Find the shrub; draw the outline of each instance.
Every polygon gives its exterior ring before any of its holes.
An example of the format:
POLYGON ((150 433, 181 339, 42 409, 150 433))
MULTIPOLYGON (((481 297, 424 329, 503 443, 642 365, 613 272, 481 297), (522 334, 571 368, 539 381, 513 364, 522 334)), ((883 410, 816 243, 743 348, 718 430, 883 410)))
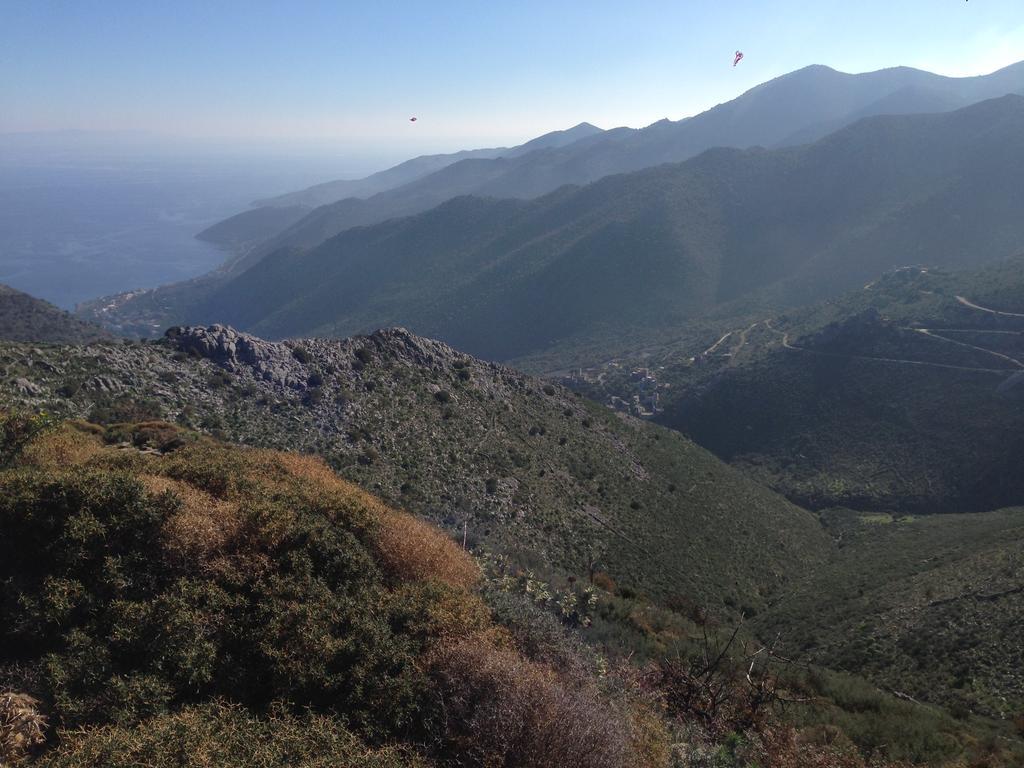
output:
POLYGON ((183 766, 230 766, 234 768, 331 768, 338 765, 347 768, 427 768, 422 760, 408 751, 392 747, 370 748, 357 737, 338 718, 310 713, 293 714, 281 707, 274 707, 265 717, 256 717, 241 707, 223 702, 188 707, 176 713, 151 718, 136 726, 108 726, 64 734, 59 748, 39 763, 45 768, 136 768, 143 765, 149 768, 179 768, 183 766))
POLYGON ((8 691, 0 693, 0 765, 4 766, 13 765, 22 761, 35 748, 41 745, 45 740, 46 718, 39 712, 39 702, 26 695, 8 691))
POLYGON ((73 398, 80 390, 83 382, 79 379, 72 379, 64 382, 56 391, 59 396, 66 398, 73 398))
POLYGON ((596 587, 611 594, 614 594, 616 590, 616 584, 610 575, 602 571, 596 571, 591 578, 591 583, 596 587))
POLYGON ((382 513, 376 533, 377 550, 387 570, 404 580, 434 580, 454 586, 469 588, 479 580, 480 572, 473 558, 451 539, 432 526, 409 515, 388 510, 382 513))
POLYGON ((302 346, 297 346, 292 351, 293 356, 300 364, 307 365, 310 361, 310 356, 308 350, 302 346))
POLYGON ((91 421, 101 424, 150 421, 163 418, 162 410, 159 404, 153 401, 135 399, 129 396, 124 396, 113 399, 97 400, 89 416, 91 421))
POLYGON ((33 414, 17 412, 0 411, 0 467, 7 467, 14 462, 29 443, 38 435, 50 427, 52 421, 45 413, 33 414))
MULTIPOLYGON (((400 627, 432 609, 430 600, 396 601, 388 586, 417 578, 462 586, 476 580, 475 563, 443 534, 384 505, 339 479, 318 459, 254 450, 238 450, 200 439, 162 457, 104 448, 99 438, 64 428, 28 444, 24 467, 0 474, 0 580, 6 587, 0 594, 0 658, 21 661, 40 671, 41 687, 59 725, 139 721, 195 699, 223 695, 260 708, 278 697, 343 715, 369 735, 393 734, 416 711, 423 679, 414 660, 426 640, 400 633, 400 627), (91 442, 92 451, 82 450, 75 442, 91 442)), ((169 425, 137 426, 129 434, 171 429, 169 425)))
POLYGON ((459 755, 461 765, 501 766, 512 765, 532 768, 575 766, 582 768, 612 768, 629 765, 628 731, 622 713, 603 700, 594 687, 563 682, 551 669, 523 658, 514 650, 498 647, 475 637, 442 647, 430 660, 430 675, 437 700, 432 728, 442 755, 459 755))
POLYGON ((569 631, 563 621, 565 617, 558 617, 535 602, 528 595, 494 588, 485 591, 485 598, 496 621, 510 633, 517 647, 529 660, 541 663, 563 672, 575 679, 582 679, 599 668, 598 655, 580 640, 579 636, 569 631))
POLYGON ((447 404, 451 402, 452 397, 449 391, 444 390, 440 390, 434 394, 434 397, 437 402, 443 404, 447 404))

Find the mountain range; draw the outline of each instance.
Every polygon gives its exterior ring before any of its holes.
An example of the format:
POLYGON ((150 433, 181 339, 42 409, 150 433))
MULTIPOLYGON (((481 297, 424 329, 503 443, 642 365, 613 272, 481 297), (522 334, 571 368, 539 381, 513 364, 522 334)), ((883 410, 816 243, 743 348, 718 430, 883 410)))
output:
POLYGON ((1010 95, 947 113, 866 118, 810 145, 774 150, 714 149, 688 161, 605 178, 583 187, 567 187, 532 201, 460 197, 422 214, 346 231, 313 248, 281 248, 238 274, 178 291, 148 292, 90 316, 133 330, 184 321, 223 322, 272 338, 307 335, 341 336, 401 324, 489 359, 510 360, 596 338, 608 349, 632 333, 653 334, 715 311, 755 300, 787 307, 842 293, 891 268, 920 262, 949 267, 970 267, 1009 256, 1024 243, 1024 186, 1024 97, 1010 95))
POLYGON ((822 66, 811 66, 764 83, 730 101, 681 121, 662 120, 642 129, 618 128, 600 133, 586 124, 557 134, 558 142, 545 135, 510 152, 483 150, 471 157, 442 156, 441 160, 426 158, 416 159, 351 186, 326 185, 337 197, 329 201, 310 190, 269 201, 270 205, 286 207, 315 199, 325 205, 270 238, 258 251, 263 255, 281 246, 311 246, 352 226, 371 224, 428 209, 460 194, 531 199, 565 184, 586 184, 605 176, 687 159, 711 147, 782 147, 810 142, 863 118, 875 115, 948 111, 1009 93, 1024 94, 1024 61, 983 77, 949 78, 902 66, 863 74, 847 74, 822 66), (417 171, 440 161, 446 165, 427 175, 417 171))
POLYGON ((147 334, 159 333, 170 321, 177 322, 183 308, 282 248, 310 248, 345 230, 427 210, 460 195, 523 198, 539 196, 566 184, 582 184, 612 174, 683 160, 711 147, 784 146, 816 140, 843 126, 872 115, 943 111, 1010 93, 1024 93, 1024 62, 983 77, 948 78, 908 68, 896 68, 853 76, 816 65, 782 76, 697 116, 676 122, 661 121, 641 130, 621 128, 603 132, 586 124, 544 136, 493 158, 421 157, 358 182, 332 182, 347 198, 308 211, 308 191, 278 198, 210 228, 200 235, 232 250, 233 255, 221 269, 201 278, 151 291, 136 292, 85 304, 83 311, 112 325, 147 334), (438 162, 446 165, 433 173, 419 174, 438 162), (360 196, 383 186, 389 187, 366 198, 360 196))
POLYGON ((331 182, 267 201, 200 234, 232 253, 221 269, 185 283, 96 300, 74 316, 0 285, 0 585, 0 764, 7 766, 345 765, 361 768, 578 765, 582 768, 803 768, 1009 768, 1024 764, 1024 438, 1024 63, 981 78, 950 79, 902 67, 858 76, 810 66, 690 119, 606 132, 586 123, 517 146, 422 157, 363 179, 331 182))
POLYGON ((474 159, 515 158, 536 150, 562 147, 581 139, 601 133, 601 129, 585 122, 568 129, 549 132, 514 147, 506 147, 465 150, 454 153, 419 156, 364 178, 355 180, 337 180, 316 185, 304 190, 255 201, 253 206, 266 207, 286 207, 298 205, 313 208, 350 197, 367 198, 381 192, 407 184, 457 162, 474 159))

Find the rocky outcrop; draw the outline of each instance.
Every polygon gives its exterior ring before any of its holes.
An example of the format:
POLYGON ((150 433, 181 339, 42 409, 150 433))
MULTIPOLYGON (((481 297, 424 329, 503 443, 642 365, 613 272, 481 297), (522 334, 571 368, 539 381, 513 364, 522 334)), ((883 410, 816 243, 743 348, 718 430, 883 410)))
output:
POLYGON ((182 352, 210 360, 231 373, 239 374, 248 369, 258 379, 299 390, 308 389, 310 377, 314 370, 309 361, 314 358, 320 366, 328 365, 338 372, 357 371, 372 360, 400 361, 412 366, 435 369, 451 367, 466 357, 445 343, 420 337, 401 327, 379 330, 369 335, 340 340, 328 339, 292 340, 278 342, 270 342, 226 326, 216 324, 209 326, 172 327, 165 332, 166 339, 182 352))
POLYGON ((14 383, 14 385, 18 392, 24 395, 36 396, 42 393, 42 389, 32 382, 24 378, 17 378, 14 383))
POLYGON ((173 327, 166 331, 165 337, 181 351, 211 360, 232 373, 239 373, 246 368, 251 369, 257 377, 269 382, 298 389, 304 389, 308 378, 304 365, 296 358, 295 347, 284 343, 268 342, 251 335, 239 332, 230 327, 216 324, 206 327, 199 326, 173 327))

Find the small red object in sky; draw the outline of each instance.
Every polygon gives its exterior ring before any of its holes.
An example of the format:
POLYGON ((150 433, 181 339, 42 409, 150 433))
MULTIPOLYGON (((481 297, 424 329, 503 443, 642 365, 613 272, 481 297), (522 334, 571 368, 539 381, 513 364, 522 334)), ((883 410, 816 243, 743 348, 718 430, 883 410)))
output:
POLYGON ((741 51, 737 50, 735 53, 733 66, 735 67, 744 57, 744 55, 741 51))

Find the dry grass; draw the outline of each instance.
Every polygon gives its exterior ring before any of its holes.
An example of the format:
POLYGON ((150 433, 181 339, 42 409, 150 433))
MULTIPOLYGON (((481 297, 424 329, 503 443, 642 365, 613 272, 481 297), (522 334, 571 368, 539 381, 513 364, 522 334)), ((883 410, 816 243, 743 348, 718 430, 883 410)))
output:
POLYGON ((104 451, 104 447, 94 436, 78 430, 64 426, 41 435, 26 445, 19 458, 19 464, 45 470, 59 470, 81 465, 104 451))
POLYGON ((376 544, 385 568, 403 580, 414 581, 424 581, 435 580, 449 585, 469 589, 481 578, 479 568, 473 558, 456 543, 432 526, 405 513, 385 509, 380 521, 376 544))
POLYGON ((140 480, 148 493, 152 495, 171 494, 181 503, 179 509, 166 520, 163 527, 163 536, 166 553, 171 560, 177 562, 196 562, 208 566, 225 553, 236 540, 243 526, 243 520, 237 503, 220 500, 186 483, 162 476, 147 474, 140 476, 140 480))
POLYGON ((0 766, 14 765, 25 759, 32 749, 44 743, 45 739, 46 718, 39 710, 39 702, 29 696, 13 692, 0 692, 0 766))

